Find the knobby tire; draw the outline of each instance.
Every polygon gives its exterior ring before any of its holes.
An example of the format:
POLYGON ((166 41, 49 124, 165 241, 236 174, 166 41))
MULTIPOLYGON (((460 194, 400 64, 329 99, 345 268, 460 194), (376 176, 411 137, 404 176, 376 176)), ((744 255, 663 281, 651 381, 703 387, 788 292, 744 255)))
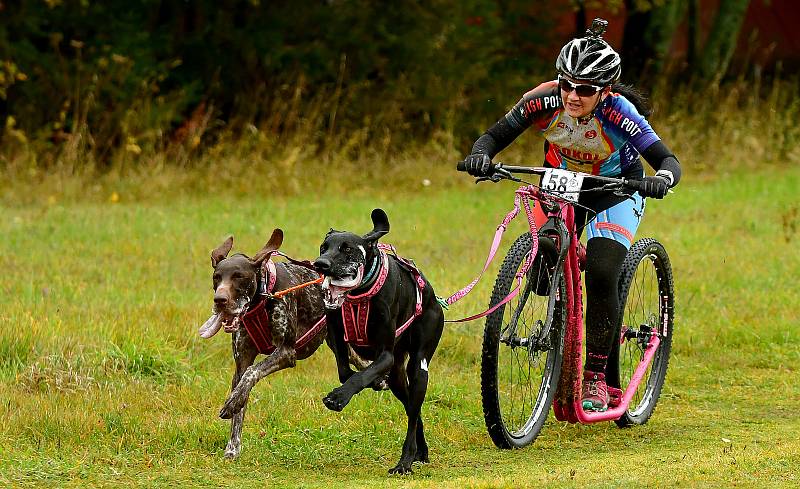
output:
POLYGON ((626 331, 642 330, 642 325, 658 332, 661 342, 649 368, 642 380, 625 414, 615 421, 619 427, 645 424, 655 410, 666 376, 671 349, 674 314, 674 282, 669 258, 665 249, 659 242, 651 238, 645 238, 636 242, 628 252, 622 266, 619 284, 620 302, 623 306, 619 324, 619 341, 615 341, 608 361, 607 378, 609 385, 623 389, 627 387, 636 366, 644 351, 642 341, 625 336, 626 331))
MULTIPOLYGON (((485 325, 482 353, 481 374, 481 389, 484 418, 490 436, 496 446, 503 449, 521 448, 530 444, 536 439, 549 413, 558 384, 564 344, 564 327, 566 320, 566 286, 562 273, 557 287, 552 287, 553 271, 557 255, 554 243, 550 238, 539 236, 539 255, 523 280, 519 295, 488 316, 485 325), (518 337, 532 336, 547 320, 547 304, 551 295, 556 300, 550 337, 551 346, 549 350, 535 349, 533 353, 524 346, 513 346, 501 341, 501 336, 506 333, 515 311, 521 311, 517 317, 518 337), (548 266, 539 266, 543 260, 548 266)), ((496 280, 490 301, 490 308, 507 296, 515 283, 516 274, 531 251, 531 235, 527 233, 520 236, 511 247, 502 264, 496 280)))

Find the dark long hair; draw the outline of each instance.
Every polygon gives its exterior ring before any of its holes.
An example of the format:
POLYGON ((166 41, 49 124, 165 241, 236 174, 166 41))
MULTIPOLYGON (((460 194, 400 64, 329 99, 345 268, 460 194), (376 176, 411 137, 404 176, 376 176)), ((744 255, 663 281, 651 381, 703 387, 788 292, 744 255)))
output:
POLYGON ((652 108, 646 95, 640 90, 632 85, 629 85, 621 83, 614 83, 611 88, 612 91, 619 93, 626 97, 635 107, 640 114, 646 118, 652 114, 652 108))

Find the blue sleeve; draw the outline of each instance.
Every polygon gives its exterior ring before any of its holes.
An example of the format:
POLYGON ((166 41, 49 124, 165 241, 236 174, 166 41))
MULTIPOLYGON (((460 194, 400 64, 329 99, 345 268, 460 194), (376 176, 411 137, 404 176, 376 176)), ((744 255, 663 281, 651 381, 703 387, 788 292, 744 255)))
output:
POLYGON ((660 139, 644 116, 639 113, 632 103, 623 96, 618 94, 611 94, 608 101, 601 111, 603 118, 603 127, 619 141, 625 141, 640 153, 660 139))

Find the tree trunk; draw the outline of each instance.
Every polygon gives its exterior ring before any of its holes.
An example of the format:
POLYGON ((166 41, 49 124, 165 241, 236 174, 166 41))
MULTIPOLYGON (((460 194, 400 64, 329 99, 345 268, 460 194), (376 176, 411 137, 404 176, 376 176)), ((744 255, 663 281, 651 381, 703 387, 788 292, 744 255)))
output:
POLYGON ((575 17, 575 30, 574 37, 576 38, 583 37, 585 33, 586 28, 588 27, 586 19, 586 10, 583 1, 579 1, 575 17))
POLYGON ((643 78, 643 73, 648 62, 653 56, 654 52, 651 46, 645 42, 645 35, 651 22, 652 10, 641 10, 636 8, 634 0, 625 0, 627 16, 624 28, 621 53, 623 73, 623 80, 632 84, 643 78))
POLYGON ((697 63, 699 24, 699 0, 688 0, 687 13, 687 50, 686 63, 690 68, 694 68, 697 63))
POLYGON ((625 26, 622 52, 623 68, 626 80, 632 82, 649 79, 661 73, 677 27, 684 15, 686 8, 686 0, 668 0, 659 5, 644 10, 636 8, 637 2, 633 0, 626 0, 625 3, 628 14, 625 26))
POLYGON ((741 28, 750 0, 724 0, 720 2, 720 6, 710 33, 699 59, 699 64, 695 72, 704 80, 716 83, 725 75, 732 56, 735 50, 741 28))

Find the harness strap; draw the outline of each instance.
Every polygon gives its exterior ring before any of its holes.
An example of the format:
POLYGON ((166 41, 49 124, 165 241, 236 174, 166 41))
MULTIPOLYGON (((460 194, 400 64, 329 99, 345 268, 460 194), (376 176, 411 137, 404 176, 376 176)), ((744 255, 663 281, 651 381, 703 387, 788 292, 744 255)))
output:
POLYGON ((378 247, 380 252, 379 256, 381 263, 377 278, 368 291, 354 296, 347 293, 341 309, 344 328, 344 338, 346 342, 360 346, 366 346, 370 344, 367 335, 367 325, 369 317, 371 298, 379 292, 388 277, 389 267, 389 258, 386 252, 391 251, 399 264, 411 272, 416 284, 416 302, 414 311, 411 316, 406 322, 396 329, 395 337, 399 337, 422 312, 422 292, 425 287, 425 281, 415 264, 411 260, 398 256, 395 249, 392 245, 380 243, 378 247))
MULTIPOLYGON (((260 354, 270 355, 276 349, 271 340, 271 328, 269 322, 269 316, 266 311, 266 299, 243 316, 241 321, 260 354)), ((305 333, 295 341, 294 348, 299 350, 306 345, 320 330, 326 323, 326 316, 323 314, 317 322, 305 333)))
MULTIPOLYGON (((323 277, 288 288, 273 294, 277 279, 277 267, 270 257, 262 266, 261 294, 263 298, 257 305, 241 316, 241 321, 251 339, 260 353, 268 355, 276 350, 271 340, 272 333, 268 314, 266 310, 267 296, 272 295, 278 298, 294 291, 322 281, 323 277)), ((327 323, 325 314, 302 336, 295 341, 294 348, 299 349, 305 346, 319 331, 327 323)))
POLYGON ((344 336, 345 342, 352 343, 361 346, 365 346, 369 344, 367 336, 366 325, 369 317, 370 301, 372 297, 378 293, 384 284, 388 276, 389 266, 388 257, 384 251, 380 249, 379 256, 380 266, 377 277, 374 283, 366 292, 356 295, 346 294, 344 302, 341 309, 344 328, 344 336))
POLYGON ((523 278, 529 269, 538 250, 538 229, 531 205, 531 198, 536 197, 539 190, 534 186, 522 186, 515 193, 514 207, 505 217, 497 229, 484 266, 482 270, 472 282, 449 297, 445 301, 449 306, 461 299, 471 291, 487 270, 496 255, 502 236, 510 223, 519 213, 522 208, 525 212, 531 237, 531 253, 527 255, 522 267, 515 275, 516 285, 505 298, 483 312, 459 319, 453 320, 448 320, 444 322, 466 322, 489 315, 512 299, 519 293, 523 278))
POLYGON ((275 254, 281 256, 291 263, 295 265, 301 266, 309 269, 316 272, 316 270, 312 262, 308 260, 299 260, 295 259, 284 253, 280 251, 276 251, 275 254))
POLYGON ((356 295, 346 294, 345 300, 351 302, 362 302, 367 301, 379 292, 385 282, 388 275, 389 267, 387 254, 381 249, 379 255, 380 267, 378 276, 373 284, 366 292, 356 295))

